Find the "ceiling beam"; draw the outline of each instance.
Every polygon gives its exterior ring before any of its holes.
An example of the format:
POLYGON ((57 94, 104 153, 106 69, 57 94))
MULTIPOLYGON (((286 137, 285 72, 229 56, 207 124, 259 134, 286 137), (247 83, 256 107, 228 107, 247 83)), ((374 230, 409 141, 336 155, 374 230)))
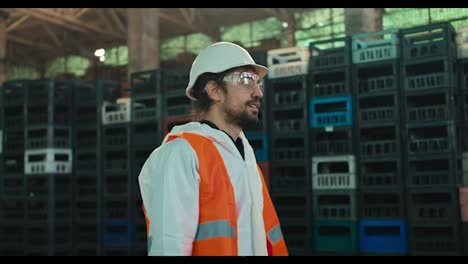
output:
POLYGON ((109 13, 111 18, 116 25, 119 30, 123 33, 126 34, 127 32, 126 26, 124 24, 117 13, 118 12, 114 9, 116 8, 108 8, 110 9, 106 9, 109 13))
POLYGON ((106 16, 105 11, 107 9, 102 8, 104 9, 100 9, 96 12, 98 16, 105 26, 107 30, 115 30, 112 22, 110 22, 109 18, 106 16))
POLYGON ((7 39, 25 45, 33 47, 38 48, 45 50, 50 50, 55 48, 49 45, 33 41, 25 39, 20 37, 14 36, 11 34, 7 34, 7 39))
POLYGON ((194 24, 195 23, 195 19, 194 10, 193 8, 179 8, 179 10, 184 18, 186 23, 190 24, 194 24))
POLYGON ((41 22, 41 26, 42 26, 53 41, 58 47, 63 48, 64 45, 63 44, 59 39, 57 36, 49 26, 47 23, 41 22))
POLYGON ((33 9, 27 8, 17 8, 13 9, 24 14, 28 14, 35 18, 49 22, 72 30, 76 30, 76 31, 89 33, 89 31, 102 34, 103 35, 115 38, 126 38, 121 34, 119 34, 112 32, 107 31, 102 29, 97 26, 91 25, 83 22, 71 17, 58 15, 58 14, 45 8, 37 8, 33 9))
POLYGON ((8 25, 7 26, 6 32, 7 30, 7 32, 11 31, 28 19, 31 16, 29 15, 25 15, 21 17, 20 18, 13 22, 8 25))
POLYGON ((90 8, 80 8, 74 15, 74 17, 78 19, 79 18, 83 15, 89 11, 90 11, 90 8))

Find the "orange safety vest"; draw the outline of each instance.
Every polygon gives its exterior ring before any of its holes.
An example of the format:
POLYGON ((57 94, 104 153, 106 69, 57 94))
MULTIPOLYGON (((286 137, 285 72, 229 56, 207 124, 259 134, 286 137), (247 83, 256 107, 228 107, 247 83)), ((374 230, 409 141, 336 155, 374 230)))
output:
MULTIPOLYGON (((199 221, 196 235, 192 250, 192 255, 197 256, 234 256, 238 255, 237 239, 237 217, 234 191, 228 174, 222 158, 215 146, 209 139, 193 133, 183 133, 169 136, 166 143, 178 137, 186 139, 195 151, 198 159, 200 181, 199 194, 199 221)), ((263 174, 258 166, 257 167, 262 179, 263 203, 263 217, 266 235, 267 245, 269 255, 278 256, 288 256, 288 251, 282 233, 278 218, 263 178, 263 174)), ((147 218, 147 230, 149 230, 149 222, 147 218)))

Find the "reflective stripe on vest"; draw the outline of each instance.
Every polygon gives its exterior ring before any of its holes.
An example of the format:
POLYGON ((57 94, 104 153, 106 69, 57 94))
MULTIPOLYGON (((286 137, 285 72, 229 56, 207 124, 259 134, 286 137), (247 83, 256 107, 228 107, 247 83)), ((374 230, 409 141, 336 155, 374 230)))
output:
POLYGON ((228 220, 217 220, 219 221, 215 221, 203 223, 198 225, 198 227, 195 239, 196 241, 198 240, 209 239, 217 237, 223 237, 234 238, 235 236, 235 228, 231 227, 228 220))
POLYGON ((283 235, 279 224, 275 226, 268 231, 267 234, 268 237, 271 242, 274 243, 278 242, 279 240, 283 238, 283 235))

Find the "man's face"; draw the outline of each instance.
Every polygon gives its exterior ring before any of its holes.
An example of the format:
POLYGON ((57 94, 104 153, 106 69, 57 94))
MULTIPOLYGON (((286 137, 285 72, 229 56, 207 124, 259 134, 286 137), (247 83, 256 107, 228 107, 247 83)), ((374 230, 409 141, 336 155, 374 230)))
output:
POLYGON ((225 118, 228 123, 236 125, 243 129, 254 126, 258 123, 258 119, 259 109, 263 95, 262 89, 260 83, 261 81, 253 70, 240 69, 227 75, 225 79, 227 90, 222 110, 225 114, 225 118))

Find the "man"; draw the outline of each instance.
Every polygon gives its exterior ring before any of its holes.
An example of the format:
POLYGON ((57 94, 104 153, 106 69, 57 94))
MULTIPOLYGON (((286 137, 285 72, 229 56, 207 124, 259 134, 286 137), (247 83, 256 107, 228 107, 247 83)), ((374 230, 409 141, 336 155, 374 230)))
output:
POLYGON ((198 121, 179 126, 175 126, 165 138, 162 145, 154 150, 143 166, 139 176, 139 181, 147 225, 149 255, 229 255, 233 256, 266 255, 288 255, 278 218, 254 155, 253 150, 242 131, 245 127, 258 122, 258 113, 263 93, 262 79, 268 72, 268 68, 256 64, 248 52, 238 45, 227 42, 220 42, 211 45, 201 52, 193 62, 186 94, 194 103, 194 111, 198 121))

